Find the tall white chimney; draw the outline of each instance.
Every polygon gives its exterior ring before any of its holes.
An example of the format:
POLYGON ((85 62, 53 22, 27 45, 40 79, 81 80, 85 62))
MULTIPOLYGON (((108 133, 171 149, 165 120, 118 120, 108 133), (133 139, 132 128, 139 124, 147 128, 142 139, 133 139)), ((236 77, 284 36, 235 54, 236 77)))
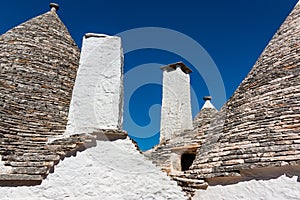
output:
POLYGON ((79 67, 77 74, 70 107, 68 123, 66 132, 70 135, 75 134, 88 133, 92 133, 100 129, 122 129, 123 117, 123 55, 120 38, 115 36, 109 36, 101 34, 93 34, 89 33, 84 36, 83 41, 79 67))
POLYGON ((161 67, 163 71, 163 93, 161 113, 160 138, 160 143, 170 139, 177 135, 184 130, 193 129, 192 118, 191 106, 190 87, 190 77, 189 75, 192 71, 182 62, 176 63, 161 67))

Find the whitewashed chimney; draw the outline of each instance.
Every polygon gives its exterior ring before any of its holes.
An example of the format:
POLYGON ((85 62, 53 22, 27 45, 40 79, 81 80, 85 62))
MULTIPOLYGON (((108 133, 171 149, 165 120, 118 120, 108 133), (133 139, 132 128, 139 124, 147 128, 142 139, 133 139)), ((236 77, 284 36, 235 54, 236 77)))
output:
POLYGON ((79 67, 77 74, 70 107, 68 123, 66 132, 68 135, 86 133, 92 133, 100 129, 122 129, 123 117, 123 55, 120 38, 115 36, 109 36, 101 34, 93 34, 89 33, 84 36, 83 41, 79 67))
POLYGON ((177 135, 184 130, 193 129, 191 108, 190 85, 190 77, 189 75, 192 71, 182 62, 176 63, 161 67, 163 71, 163 93, 161 113, 160 138, 160 143, 172 138, 177 135))

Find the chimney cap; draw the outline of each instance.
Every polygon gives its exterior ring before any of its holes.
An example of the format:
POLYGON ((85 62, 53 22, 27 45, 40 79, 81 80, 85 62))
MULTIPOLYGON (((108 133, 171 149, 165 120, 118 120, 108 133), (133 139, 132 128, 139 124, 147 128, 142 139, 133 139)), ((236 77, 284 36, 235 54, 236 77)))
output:
POLYGON ((59 10, 59 4, 54 3, 50 3, 49 6, 52 12, 53 10, 54 12, 58 10, 59 10))
POLYGON ((192 71, 191 69, 182 62, 181 61, 176 63, 175 63, 160 67, 162 70, 168 69, 172 68, 172 69, 176 70, 177 67, 180 67, 183 72, 187 74, 191 73, 192 71))
POLYGON ((87 33, 83 36, 86 38, 95 37, 100 38, 104 38, 109 37, 109 36, 105 34, 91 33, 87 33))
POLYGON ((203 100, 208 101, 206 100, 211 100, 213 98, 210 96, 205 96, 204 95, 203 100))

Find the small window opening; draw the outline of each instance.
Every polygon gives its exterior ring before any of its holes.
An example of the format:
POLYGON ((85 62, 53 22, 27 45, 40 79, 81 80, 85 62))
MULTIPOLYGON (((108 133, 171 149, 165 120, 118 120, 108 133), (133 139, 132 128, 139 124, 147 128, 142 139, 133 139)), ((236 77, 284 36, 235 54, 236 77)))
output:
POLYGON ((196 154, 190 153, 186 153, 182 155, 181 158, 181 165, 182 171, 185 171, 189 169, 189 168, 192 164, 196 157, 196 154))

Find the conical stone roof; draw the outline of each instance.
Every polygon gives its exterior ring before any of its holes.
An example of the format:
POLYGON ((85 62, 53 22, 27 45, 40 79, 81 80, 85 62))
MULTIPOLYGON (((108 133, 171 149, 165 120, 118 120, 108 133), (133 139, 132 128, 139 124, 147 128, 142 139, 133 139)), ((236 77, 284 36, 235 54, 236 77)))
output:
POLYGON ((300 57, 300 5, 298 4, 284 22, 267 46, 250 72, 229 100, 223 107, 207 132, 207 136, 204 143, 197 152, 197 156, 192 166, 193 173, 191 177, 199 179, 218 177, 235 176, 239 177, 243 175, 243 170, 267 167, 284 167, 300 165, 300 57))
POLYGON ((150 150, 143 154, 147 157, 155 164, 170 175, 173 179, 177 181, 178 185, 182 187, 184 192, 186 192, 188 196, 192 196, 196 190, 192 188, 189 184, 191 184, 198 189, 203 187, 203 182, 195 180, 189 178, 189 170, 185 171, 186 174, 178 169, 178 155, 181 155, 185 153, 190 153, 194 154, 196 150, 202 143, 205 137, 204 135, 205 131, 209 128, 211 122, 215 117, 218 112, 216 108, 211 104, 210 99, 208 100, 204 98, 205 102, 201 110, 196 116, 193 121, 194 130, 185 130, 175 137, 169 140, 162 144, 157 145, 154 149, 150 150))
POLYGON ((210 101, 211 99, 211 97, 204 97, 205 102, 199 113, 196 115, 193 121, 193 127, 197 129, 198 129, 196 134, 194 135, 196 136, 200 136, 204 135, 204 132, 209 128, 210 124, 210 123, 215 117, 218 111, 213 105, 210 101))
MULTIPOLYGON (((52 10, 17 26, 6 33, 0 36, 0 149, 0 162, 4 162, 7 168, 6 172, 10 174, 32 174, 39 175, 48 173, 50 168, 53 164, 53 160, 58 160, 60 156, 45 147, 48 138, 61 135, 64 133, 66 126, 69 106, 78 65, 80 52, 74 41, 54 10, 52 10)), ((0 166, 0 174, 3 174, 2 168, 0 166)), ((39 177, 34 177, 31 179, 39 179, 39 177)), ((26 178, 14 177, 20 179, 26 178)), ((0 175, 0 179, 4 178, 0 175)))

